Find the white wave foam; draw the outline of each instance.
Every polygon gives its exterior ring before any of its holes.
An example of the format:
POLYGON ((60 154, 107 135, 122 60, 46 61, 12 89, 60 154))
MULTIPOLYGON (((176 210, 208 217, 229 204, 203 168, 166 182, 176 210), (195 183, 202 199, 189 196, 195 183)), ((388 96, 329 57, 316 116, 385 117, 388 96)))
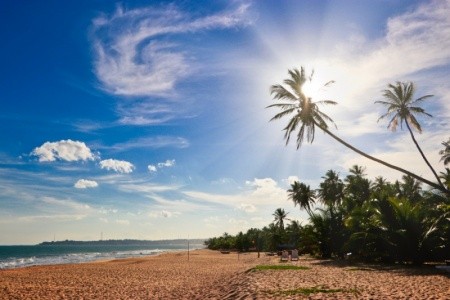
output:
POLYGON ((104 252, 76 253, 72 253, 54 256, 50 256, 19 258, 12 257, 0 261, 0 269, 9 269, 33 266, 38 265, 46 265, 65 264, 89 262, 93 261, 102 260, 122 259, 125 258, 142 256, 157 255, 164 252, 178 251, 182 249, 174 250, 168 250, 152 249, 150 250, 138 250, 124 251, 104 252))

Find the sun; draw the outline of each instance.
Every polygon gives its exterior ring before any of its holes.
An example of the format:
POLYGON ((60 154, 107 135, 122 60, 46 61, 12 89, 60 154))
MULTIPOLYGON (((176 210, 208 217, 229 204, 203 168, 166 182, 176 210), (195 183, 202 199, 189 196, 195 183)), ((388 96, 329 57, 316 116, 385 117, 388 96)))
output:
POLYGON ((306 97, 312 99, 312 101, 317 101, 324 100, 328 94, 329 88, 333 81, 327 80, 329 81, 325 81, 320 78, 313 76, 311 80, 307 80, 302 87, 302 90, 306 97))
POLYGON ((318 93, 319 91, 319 87, 316 81, 311 80, 308 80, 303 84, 302 89, 303 92, 307 98, 310 98, 314 100, 317 100, 318 93))

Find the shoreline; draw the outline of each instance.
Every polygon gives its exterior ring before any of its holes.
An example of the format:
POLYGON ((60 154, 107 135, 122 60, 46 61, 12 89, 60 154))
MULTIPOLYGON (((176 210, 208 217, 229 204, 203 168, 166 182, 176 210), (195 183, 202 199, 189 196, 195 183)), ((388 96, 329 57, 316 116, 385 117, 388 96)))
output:
POLYGON ((176 251, 157 255, 73 264, 37 266, 15 269, 0 270, 0 299, 306 299, 373 299, 450 299, 450 277, 432 268, 392 267, 352 264, 301 256, 299 260, 281 263, 277 257, 262 255, 258 259, 256 253, 248 253, 238 254, 234 252, 227 254, 205 249, 191 250, 188 261, 187 251, 176 251), (261 270, 254 268, 259 265, 303 267, 298 269, 278 270, 261 270), (300 293, 309 292, 308 297, 300 293))
MULTIPOLYGON (((78 248, 73 250, 69 249, 65 252, 57 253, 31 253, 27 255, 20 255, 18 256, 11 254, 0 260, 0 270, 16 269, 34 266, 60 265, 67 264, 76 264, 119 259, 136 258, 159 255, 163 253, 179 252, 188 251, 187 248, 181 248, 167 248, 143 249, 121 249, 117 248, 101 251, 105 249, 99 249, 96 251, 88 251, 78 248)), ((199 248, 198 245, 190 250, 202 249, 205 247, 199 248)))

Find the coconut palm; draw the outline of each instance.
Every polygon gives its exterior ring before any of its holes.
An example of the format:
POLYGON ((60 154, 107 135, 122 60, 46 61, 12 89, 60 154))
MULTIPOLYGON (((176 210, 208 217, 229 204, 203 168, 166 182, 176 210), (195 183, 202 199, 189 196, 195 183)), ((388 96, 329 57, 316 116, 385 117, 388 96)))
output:
POLYGON ((438 153, 443 157, 441 157, 441 161, 444 161, 444 165, 448 165, 446 164, 450 163, 450 137, 447 142, 443 142, 442 144, 445 148, 438 153))
POLYGON ((317 191, 319 196, 322 203, 331 208, 338 204, 340 204, 343 198, 344 194, 344 185, 342 181, 339 177, 339 174, 332 170, 328 170, 326 174, 321 178, 325 180, 320 183, 320 187, 317 191))
POLYGON ((377 176, 372 183, 371 186, 372 189, 377 192, 383 190, 388 184, 387 180, 383 177, 381 176, 377 176))
POLYGON ((346 203, 347 209, 352 209, 355 205, 360 206, 365 202, 369 200, 371 191, 370 188, 370 182, 365 176, 365 167, 354 165, 349 169, 350 174, 345 178, 345 182, 347 183, 345 187, 346 197, 346 203))
POLYGON ((422 197, 421 193, 422 191, 421 187, 421 183, 409 176, 402 176, 402 182, 400 183, 400 187, 399 196, 407 198, 411 203, 415 204, 420 201, 422 197))
POLYGON ((293 201, 295 205, 299 205, 300 209, 305 209, 308 214, 310 215, 312 211, 311 210, 311 205, 314 205, 315 201, 315 191, 310 189, 310 186, 303 183, 301 183, 297 181, 296 181, 292 184, 291 185, 291 189, 288 190, 288 195, 289 199, 293 201))
POLYGON ((446 187, 450 189, 450 169, 448 168, 446 168, 446 172, 440 172, 440 177, 442 180, 442 181, 448 186, 446 187))
POLYGON ((284 229, 284 220, 287 219, 288 212, 285 212, 285 210, 281 208, 279 208, 275 210, 275 211, 272 215, 274 216, 274 220, 275 226, 276 226, 281 230, 283 231, 284 229))
POLYGON ((386 100, 384 101, 374 101, 387 107, 387 112, 378 119, 378 121, 387 117, 391 118, 388 124, 388 128, 395 132, 399 124, 402 129, 404 123, 405 124, 409 132, 412 139, 423 159, 434 175, 442 188, 445 188, 436 172, 427 159, 416 139, 413 133, 412 128, 416 129, 420 134, 422 130, 420 123, 416 120, 416 115, 422 115, 432 117, 432 115, 428 114, 425 110, 417 105, 426 99, 431 97, 434 95, 427 95, 414 99, 415 85, 411 82, 396 82, 396 85, 389 84, 387 89, 383 91, 383 95, 386 100))
MULTIPOLYGON (((334 122, 333 120, 318 109, 318 104, 325 104, 336 105, 336 101, 327 100, 312 102, 311 98, 306 97, 302 90, 303 85, 308 81, 312 81, 313 72, 309 78, 306 77, 304 68, 302 67, 300 72, 298 69, 290 70, 288 72, 291 78, 284 81, 284 83, 290 87, 292 91, 290 91, 282 85, 272 85, 271 89, 271 93, 274 99, 281 100, 286 100, 290 103, 279 103, 268 106, 269 107, 280 107, 283 111, 275 115, 270 121, 277 119, 289 114, 295 113, 295 115, 284 129, 285 133, 286 144, 288 144, 290 139, 291 133, 296 130, 300 124, 300 127, 297 136, 297 149, 300 148, 306 134, 306 138, 308 142, 312 143, 314 139, 315 131, 316 126, 322 129, 328 128, 326 121, 334 122)), ((326 84, 326 86, 332 83, 332 80, 326 84)))
MULTIPOLYGON (((302 88, 305 83, 312 80, 312 73, 308 78, 305 74, 303 66, 300 71, 297 69, 289 70, 287 74, 291 77, 283 81, 286 86, 279 84, 271 85, 270 92, 274 100, 284 101, 283 102, 270 105, 267 108, 275 107, 283 110, 274 116, 271 121, 279 119, 292 114, 293 115, 287 125, 284 129, 285 133, 286 144, 288 144, 292 133, 298 129, 297 138, 297 150, 301 145, 306 135, 306 141, 312 143, 314 140, 314 136, 316 127, 322 130, 340 143, 359 154, 369 159, 413 177, 435 188, 450 194, 450 192, 440 185, 430 181, 406 170, 378 159, 352 146, 332 133, 328 128, 327 122, 334 122, 331 118, 319 110, 319 104, 325 104, 336 105, 336 101, 325 100, 314 102, 302 92, 302 88)), ((323 86, 327 86, 335 81, 330 81, 323 86)))

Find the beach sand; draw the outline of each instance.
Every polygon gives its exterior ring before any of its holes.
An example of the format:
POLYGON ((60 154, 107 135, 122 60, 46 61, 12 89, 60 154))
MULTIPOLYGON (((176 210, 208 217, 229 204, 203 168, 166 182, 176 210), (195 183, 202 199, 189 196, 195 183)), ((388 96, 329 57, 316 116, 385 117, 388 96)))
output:
POLYGON ((0 270, 0 299, 450 299, 450 276, 431 267, 411 268, 368 266, 364 265, 352 266, 347 264, 301 257, 299 261, 280 263, 278 258, 262 255, 258 259, 256 253, 240 254, 222 254, 216 251, 204 250, 190 251, 189 260, 186 252, 171 253, 155 256, 71 265, 38 266, 11 270, 0 270), (305 270, 252 270, 254 266, 267 264, 304 266, 310 268, 305 270), (314 289, 309 295, 299 294, 300 289, 314 289), (290 296, 290 290, 297 290, 290 296))

